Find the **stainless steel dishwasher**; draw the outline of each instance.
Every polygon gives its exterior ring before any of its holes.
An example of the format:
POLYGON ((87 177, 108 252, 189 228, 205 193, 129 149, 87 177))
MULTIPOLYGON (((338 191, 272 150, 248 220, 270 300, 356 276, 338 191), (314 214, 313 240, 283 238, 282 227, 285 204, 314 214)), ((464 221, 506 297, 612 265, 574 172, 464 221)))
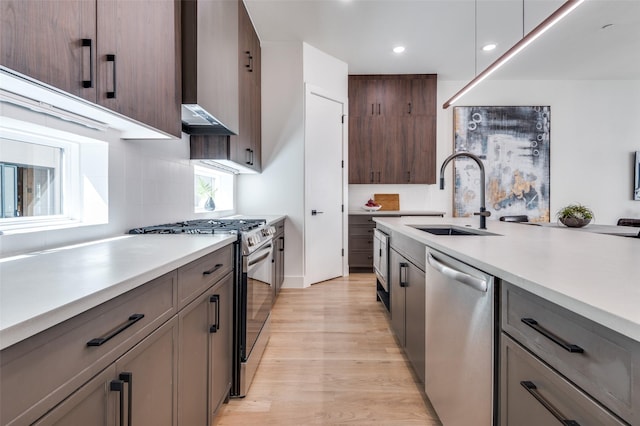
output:
POLYGON ((484 426, 494 425, 494 410, 495 370, 494 317, 494 277, 432 249, 428 249, 426 273, 426 307, 425 390, 443 424, 447 426, 473 425, 484 426))

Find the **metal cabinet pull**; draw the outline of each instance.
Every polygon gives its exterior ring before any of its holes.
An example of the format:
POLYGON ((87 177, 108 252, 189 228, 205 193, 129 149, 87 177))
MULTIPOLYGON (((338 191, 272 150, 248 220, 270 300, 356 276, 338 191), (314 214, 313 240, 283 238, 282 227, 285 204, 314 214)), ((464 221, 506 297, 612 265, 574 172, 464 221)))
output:
POLYGON ((245 162, 247 165, 251 165, 251 149, 247 148, 245 151, 245 162))
POLYGON ((410 101, 408 104, 408 114, 410 115, 412 112, 412 104, 410 101))
POLYGON ((372 170, 370 173, 370 182, 373 183, 374 181, 374 173, 372 170))
POLYGON ((378 104, 378 115, 381 115, 381 104, 378 104))
POLYGON ((210 297, 210 303, 215 303, 215 324, 211 325, 209 329, 210 333, 215 333, 219 330, 220 324, 220 314, 219 299, 219 295, 215 294, 210 297))
POLYGON ((133 396, 132 377, 132 372, 123 372, 119 374, 119 378, 122 382, 127 383, 128 393, 127 397, 128 401, 127 419, 128 421, 127 426, 132 426, 132 418, 133 406, 132 408, 133 401, 132 394, 133 396))
POLYGON ((87 346, 100 346, 102 345, 134 324, 138 321, 144 318, 144 314, 132 314, 124 323, 109 331, 105 336, 101 337, 95 338, 87 342, 87 346))
POLYGON ((371 115, 374 115, 375 114, 374 111, 375 104, 372 103, 371 106, 372 104, 372 110, 371 115))
POLYGON ((571 353, 584 353, 584 349, 576 345, 568 343, 548 330, 538 324, 536 320, 532 318, 521 318, 521 321, 533 329, 561 347, 567 351, 571 353))
POLYGON ((403 262, 399 264, 400 266, 400 287, 408 287, 408 276, 407 278, 408 270, 408 263, 403 262))
POLYGON ((214 267, 208 270, 203 272, 202 274, 204 275, 208 275, 212 274, 218 270, 225 265, 221 264, 216 264, 214 267))
POLYGON ((279 251, 282 251, 282 253, 285 249, 285 242, 284 237, 279 237, 279 240, 281 240, 281 245, 279 251))
POLYGON ((119 392, 119 426, 124 426, 124 382, 121 380, 111 380, 109 390, 113 392, 119 392))
POLYGON ((116 97, 116 89, 117 85, 116 74, 116 55, 114 54, 107 54, 106 57, 107 62, 112 62, 113 78, 113 90, 111 91, 107 91, 106 96, 107 94, 107 98, 111 99, 115 99, 116 97))
MULTIPOLYGON (((93 51, 93 44, 92 39, 81 39, 82 47, 89 47, 89 80, 82 80, 82 88, 92 88, 94 83, 94 74, 93 51)), ((84 68, 84 61, 83 66, 84 68)))
POLYGON ((529 381, 521 381, 520 384, 546 409, 562 424, 566 426, 580 426, 578 422, 574 420, 567 419, 549 402, 537 391, 537 387, 533 382, 529 381))
POLYGON ((246 56, 247 54, 248 60, 248 64, 245 65, 245 66, 248 70, 248 72, 253 72, 253 58, 250 52, 251 51, 245 51, 246 56))

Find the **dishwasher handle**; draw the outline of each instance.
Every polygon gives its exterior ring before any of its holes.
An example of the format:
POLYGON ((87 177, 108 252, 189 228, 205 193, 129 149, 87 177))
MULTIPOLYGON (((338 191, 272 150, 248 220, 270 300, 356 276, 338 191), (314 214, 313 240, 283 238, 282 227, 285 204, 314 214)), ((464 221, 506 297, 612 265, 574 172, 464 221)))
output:
POLYGON ((488 284, 486 280, 478 278, 457 270, 440 262, 429 252, 427 259, 428 263, 435 269, 447 277, 455 280, 481 292, 487 292, 488 288, 488 284))

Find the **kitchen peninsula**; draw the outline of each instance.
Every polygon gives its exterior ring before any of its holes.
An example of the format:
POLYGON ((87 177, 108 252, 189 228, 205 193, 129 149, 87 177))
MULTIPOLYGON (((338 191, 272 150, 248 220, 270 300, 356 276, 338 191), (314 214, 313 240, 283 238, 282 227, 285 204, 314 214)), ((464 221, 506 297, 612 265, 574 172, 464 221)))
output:
MULTIPOLYGON (((487 231, 479 231, 477 218, 457 218, 411 217, 389 218, 375 217, 376 227, 390 235, 390 247, 411 241, 425 247, 423 261, 426 265, 426 391, 443 423, 447 424, 446 410, 429 391, 431 353, 438 351, 430 338, 442 334, 438 329, 467 318, 467 308, 472 322, 480 320, 478 311, 469 305, 457 304, 458 298, 464 292, 475 292, 479 301, 482 296, 482 283, 475 278, 482 275, 496 277, 488 281, 493 305, 487 322, 492 338, 476 344, 486 345, 491 357, 486 365, 478 359, 479 348, 465 346, 465 335, 456 334, 462 349, 475 352, 467 360, 473 359, 475 370, 492 367, 496 375, 487 374, 487 382, 493 381, 493 394, 498 403, 485 405, 499 424, 548 424, 558 414, 544 408, 538 397, 551 399, 551 404, 567 415, 564 419, 577 419, 579 424, 628 424, 634 424, 640 420, 640 290, 638 284, 638 262, 640 258, 640 239, 628 237, 637 235, 637 228, 612 227, 613 235, 575 231, 556 226, 487 221, 487 231), (440 285, 454 282, 439 278, 436 265, 432 268, 434 257, 450 261, 449 265, 467 265, 482 273, 459 280, 465 285, 451 291, 440 285), (481 235, 435 235, 420 229, 450 227, 461 233, 469 232, 481 235), (443 291, 449 292, 445 304, 435 318, 428 310, 438 309, 438 302, 428 298, 440 297, 443 291), (593 420, 582 423, 585 416, 593 420)), ((445 265, 443 275, 454 280, 461 275, 445 265)), ((468 405, 473 406, 469 396, 478 393, 467 386, 465 393, 468 405)), ((477 324, 467 324, 471 331, 470 338, 478 334, 477 324)), ((393 271, 391 275, 391 301, 394 296, 393 271)), ((408 287, 402 276, 400 271, 400 287, 408 287)), ((453 351, 457 349, 448 347, 439 352, 453 351)), ((481 390, 490 393, 491 385, 481 390)), ((435 361, 446 363, 444 356, 435 361)))

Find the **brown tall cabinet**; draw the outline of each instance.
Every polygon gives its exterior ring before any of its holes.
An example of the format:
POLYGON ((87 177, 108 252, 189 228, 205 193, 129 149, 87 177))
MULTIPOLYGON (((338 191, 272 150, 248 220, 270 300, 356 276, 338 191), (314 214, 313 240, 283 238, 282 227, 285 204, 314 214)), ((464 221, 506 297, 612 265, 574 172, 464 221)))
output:
POLYGON ((402 183, 417 184, 435 183, 436 127, 436 109, 437 75, 349 75, 349 184, 398 184, 402 183))
POLYGON ((3 0, 0 4, 0 16, 1 24, 0 61, 2 65, 146 124, 176 137, 181 135, 180 105, 181 101, 181 83, 179 37, 179 2, 175 0, 92 0, 41 1, 3 0))

